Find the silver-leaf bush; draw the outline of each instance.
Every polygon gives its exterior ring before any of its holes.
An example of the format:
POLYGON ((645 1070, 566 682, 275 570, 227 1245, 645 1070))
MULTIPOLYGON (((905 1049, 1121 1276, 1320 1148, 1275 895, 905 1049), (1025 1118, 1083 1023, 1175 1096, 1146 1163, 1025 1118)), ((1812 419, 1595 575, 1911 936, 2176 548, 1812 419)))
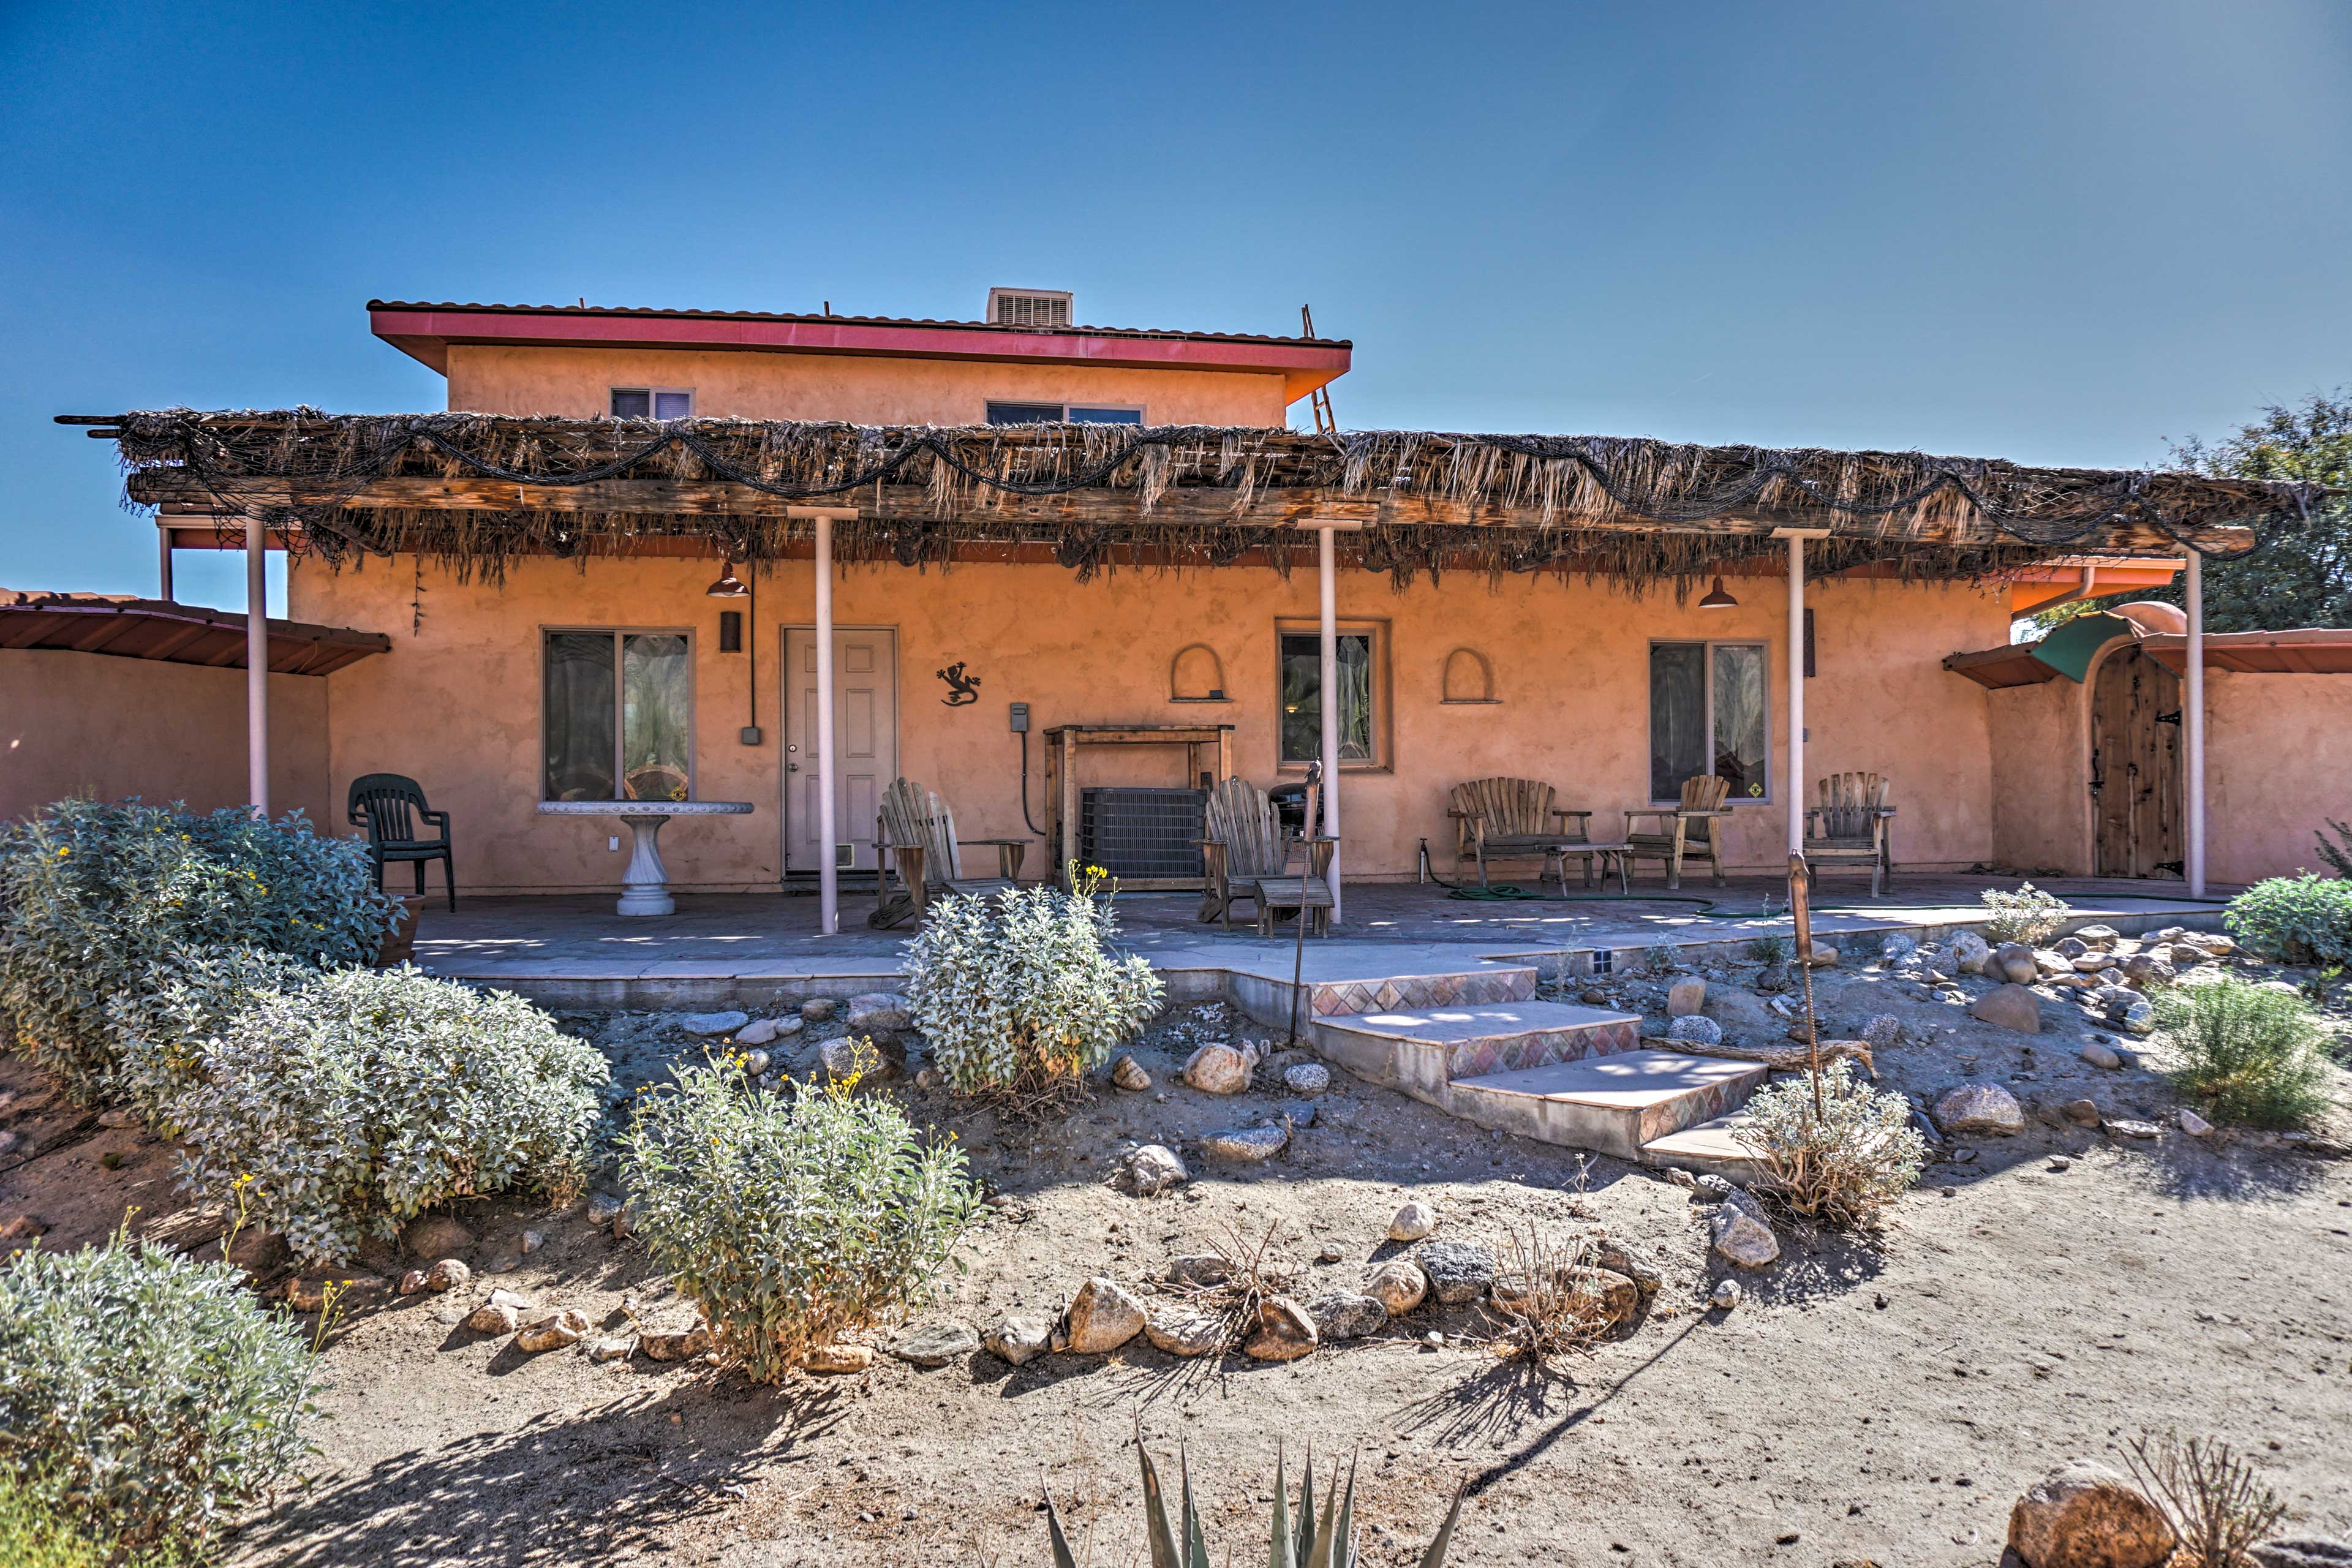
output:
POLYGON ((1745 1107, 1748 1121, 1736 1128, 1732 1137, 1762 1168, 1753 1190, 1803 1218, 1834 1228, 1865 1225, 1916 1184, 1927 1153, 1925 1140, 1910 1124, 1911 1106, 1901 1094, 1877 1090, 1854 1076, 1853 1062, 1841 1058, 1822 1071, 1822 1105, 1817 1112, 1810 1074, 1792 1075, 1757 1092, 1745 1107))
POLYGON ((317 836, 299 812, 273 823, 258 822, 240 808, 195 815, 170 806, 69 800, 50 805, 31 820, 0 824, 0 1040, 23 1047, 85 1104, 114 1098, 124 1041, 107 1014, 110 998, 148 986, 157 964, 173 965, 186 950, 240 947, 295 957, 318 965, 372 962, 391 922, 394 902, 377 891, 364 845, 317 836))
POLYGON ((679 1068, 673 1084, 643 1095, 620 1148, 635 1226, 654 1258, 708 1320, 721 1349, 757 1381, 777 1381, 810 1350, 920 1300, 978 1214, 978 1194, 958 1148, 923 1142, 894 1102, 856 1093, 856 1077, 783 1098, 750 1090, 736 1057, 708 1065, 679 1068))
POLYGON ((60 1253, 26 1249, 0 1266, 0 1459, 26 1484, 95 1530, 135 1546, 199 1547, 224 1521, 284 1477, 306 1449, 297 1426, 304 1411, 310 1358, 302 1338, 285 1318, 257 1306, 240 1270, 223 1263, 199 1264, 159 1247, 131 1247, 119 1238, 109 1246, 60 1253))
POLYGON ((1159 1011, 1163 984, 1140 956, 1116 957, 1109 947, 1117 927, 1108 901, 1039 887, 991 898, 950 897, 932 905, 926 925, 908 949, 906 990, 917 1026, 928 1039, 934 1061, 954 1089, 967 1094, 1000 1089, 1031 1092, 1080 1080, 1159 1011))
POLYGON ((2071 907, 2059 898, 2026 881, 2015 892, 1988 889, 1979 896, 1989 913, 1983 923, 1985 936, 1992 942, 2018 942, 2038 946, 2057 934, 2072 913, 2071 907))
POLYGON ((344 1261, 369 1238, 392 1238, 403 1220, 449 1198, 515 1188, 563 1192, 582 1177, 609 1066, 590 1044, 560 1031, 547 1014, 511 994, 477 991, 405 967, 329 972, 295 990, 253 993, 220 1034, 207 1039, 183 1085, 158 1103, 157 1116, 184 1140, 183 1184, 205 1198, 242 1194, 255 1222, 279 1232, 302 1257, 344 1261))

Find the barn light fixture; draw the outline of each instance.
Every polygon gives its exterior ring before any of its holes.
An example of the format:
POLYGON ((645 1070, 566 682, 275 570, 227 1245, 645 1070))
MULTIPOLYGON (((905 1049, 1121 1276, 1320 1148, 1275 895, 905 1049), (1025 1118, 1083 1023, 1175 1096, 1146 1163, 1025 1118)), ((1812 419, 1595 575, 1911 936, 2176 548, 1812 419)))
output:
POLYGON ((1719 609, 1738 607, 1738 601, 1726 591, 1722 576, 1718 574, 1715 579, 1712 589, 1698 603, 1698 607, 1704 609, 1719 609))
POLYGON ((721 577, 708 588, 707 595, 716 598, 731 598, 747 596, 750 591, 744 583, 734 574, 731 559, 724 563, 721 577))

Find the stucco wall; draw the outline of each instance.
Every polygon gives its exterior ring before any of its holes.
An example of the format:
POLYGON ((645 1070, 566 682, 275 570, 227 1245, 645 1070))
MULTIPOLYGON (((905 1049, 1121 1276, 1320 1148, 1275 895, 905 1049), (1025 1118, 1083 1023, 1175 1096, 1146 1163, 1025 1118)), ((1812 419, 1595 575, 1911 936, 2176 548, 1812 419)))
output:
POLYGON ((452 345, 448 352, 448 408, 478 412, 592 416, 608 414, 614 385, 692 389, 698 416, 847 421, 876 424, 979 424, 990 399, 1142 407, 1146 423, 1280 426, 1286 420, 1285 377, 1276 374, 1108 367, 1076 363, 1027 364, 737 351, 588 349, 452 345))
MULTIPOLYGON (((245 803, 247 796, 246 672, 58 650, 0 649, 0 817, 22 816, 52 801, 79 794, 109 799, 137 795, 154 803, 177 799, 200 811, 245 803)), ((299 805, 322 831, 337 831, 341 815, 328 816, 327 761, 329 677, 270 676, 272 810, 280 815, 299 805)))
POLYGON ((2053 869, 2077 876, 2091 874, 2093 821, 2087 781, 2089 705, 2085 688, 2063 678, 2041 684, 2003 689, 1986 693, 1990 719, 1994 825, 1993 855, 1996 864, 2030 872, 2053 869))
MULTIPOLYGON (((606 850, 606 824, 539 818, 540 629, 546 626, 696 628, 697 795, 755 802, 755 816, 673 826, 662 842, 675 880, 692 887, 772 887, 780 861, 778 626, 811 620, 813 566, 787 562, 759 585, 759 711, 767 743, 742 747, 750 659, 717 652, 719 603, 704 596, 713 562, 649 559, 585 564, 531 560, 509 567, 503 589, 429 572, 422 631, 394 630, 394 651, 333 676, 332 785, 377 769, 412 773, 456 816, 461 883, 478 889, 569 889, 615 886, 625 857, 606 850)), ((1122 571, 1085 584, 1055 566, 960 564, 949 572, 854 567, 837 582, 836 621, 898 630, 900 771, 949 796, 966 837, 1025 836, 1007 702, 1032 704, 1030 816, 1045 825, 1039 743, 1059 722, 1235 723, 1239 769, 1261 785, 1276 782, 1276 621, 1315 617, 1315 575, 1248 568, 1175 574, 1122 571), (1194 642, 1219 654, 1230 705, 1170 701, 1170 661, 1194 642), (959 659, 983 680, 979 703, 947 709, 935 670, 959 659)), ((1495 590, 1471 574, 1396 595, 1382 575, 1349 570, 1339 578, 1339 615, 1389 623, 1391 770, 1347 773, 1341 787, 1348 873, 1410 877, 1422 836, 1451 875, 1446 789, 1465 777, 1510 773, 1552 781, 1567 805, 1596 808, 1595 833, 1619 832, 1622 808, 1647 804, 1647 644, 1652 637, 1755 639, 1769 643, 1776 692, 1784 665, 1785 600, 1776 578, 1733 579, 1741 608, 1704 612, 1660 594, 1638 602, 1603 588, 1513 576, 1495 590), (1466 645, 1492 661, 1499 704, 1441 706, 1447 655, 1466 645)), ((1992 784, 1986 694, 1937 666, 1945 653, 1997 640, 2008 620, 2000 596, 1886 583, 1816 584, 1818 676, 1808 686, 1811 773, 1866 768, 1894 775, 1897 857, 1906 865, 1966 866, 1992 853, 1992 784)), ((414 563, 404 558, 337 574, 303 562, 291 574, 291 614, 325 624, 407 627, 414 563)), ((1776 866, 1784 853, 1785 809, 1777 801, 1740 806, 1727 841, 1738 864, 1776 866)), ((1181 751, 1130 754, 1092 781, 1180 783, 1181 751)), ((1032 875, 1049 862, 1041 840, 1029 853, 1032 875)), ((1775 697, 1775 793, 1782 742, 1775 697)))

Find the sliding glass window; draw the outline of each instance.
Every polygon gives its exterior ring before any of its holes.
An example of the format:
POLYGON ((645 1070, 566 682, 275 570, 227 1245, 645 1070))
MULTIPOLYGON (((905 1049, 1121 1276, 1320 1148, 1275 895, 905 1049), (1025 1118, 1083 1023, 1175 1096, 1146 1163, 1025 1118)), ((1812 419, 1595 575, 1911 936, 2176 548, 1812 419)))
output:
POLYGON ((564 630, 546 633, 543 663, 543 798, 550 800, 686 800, 692 790, 692 643, 683 632, 564 630))

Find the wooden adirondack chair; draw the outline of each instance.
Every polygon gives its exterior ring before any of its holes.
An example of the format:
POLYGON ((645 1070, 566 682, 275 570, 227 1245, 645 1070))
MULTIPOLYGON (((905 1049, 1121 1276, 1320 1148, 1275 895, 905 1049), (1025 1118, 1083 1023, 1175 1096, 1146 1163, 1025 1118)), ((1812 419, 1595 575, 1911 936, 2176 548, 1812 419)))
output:
POLYGON ((1891 881, 1890 825, 1895 810, 1887 804, 1892 780, 1877 773, 1854 773, 1832 775, 1816 783, 1817 805, 1808 808, 1804 856, 1816 870, 1827 866, 1868 866, 1872 878, 1872 898, 1879 897, 1891 881))
POLYGON ((1700 775, 1685 780, 1680 792, 1680 805, 1675 808, 1650 808, 1625 812, 1625 860, 1657 858, 1665 864, 1667 889, 1678 889, 1685 858, 1704 853, 1711 864, 1714 886, 1725 885, 1718 821, 1732 815, 1725 805, 1729 781, 1716 775, 1700 775), (1651 831, 1634 832, 1635 821, 1654 818, 1660 825, 1651 831))
POLYGON ((448 813, 430 809, 420 784, 403 774, 372 773, 355 779, 347 795, 347 822, 364 828, 380 892, 383 889, 386 865, 400 860, 414 864, 416 896, 425 895, 426 863, 436 858, 443 863, 448 908, 455 910, 454 875, 448 813), (437 837, 422 837, 417 826, 418 820, 439 830, 437 837))
POLYGON ((1267 794, 1240 777, 1222 781, 1210 794, 1205 814, 1206 837, 1202 842, 1206 883, 1200 921, 1219 921, 1230 931, 1232 904, 1243 900, 1255 900, 1258 910, 1257 929, 1261 935, 1271 935, 1274 912, 1280 908, 1299 910, 1317 935, 1328 935, 1331 904, 1329 890, 1324 879, 1337 839, 1320 837, 1307 840, 1307 858, 1303 871, 1287 869, 1290 847, 1267 794))
POLYGON ((951 810, 940 795, 900 777, 885 790, 877 816, 876 844, 877 907, 868 921, 873 929, 889 929, 912 914, 919 920, 933 895, 950 893, 988 896, 1014 889, 1026 847, 1026 839, 958 839, 951 810), (965 877, 961 852, 965 847, 994 847, 998 852, 998 874, 992 878, 965 877), (895 895, 889 889, 889 872, 895 868, 901 887, 895 895))
MULTIPOLYGON (((1489 886, 1489 860, 1538 856, 1548 868, 1557 856, 1560 889, 1565 892, 1565 861, 1579 845, 1590 844, 1590 811, 1556 807, 1554 787, 1535 780, 1498 776, 1479 779, 1455 785, 1450 793, 1449 815, 1457 822, 1457 862, 1475 860, 1482 889, 1489 886)), ((1593 854, 1582 854, 1584 886, 1591 887, 1593 854)))

